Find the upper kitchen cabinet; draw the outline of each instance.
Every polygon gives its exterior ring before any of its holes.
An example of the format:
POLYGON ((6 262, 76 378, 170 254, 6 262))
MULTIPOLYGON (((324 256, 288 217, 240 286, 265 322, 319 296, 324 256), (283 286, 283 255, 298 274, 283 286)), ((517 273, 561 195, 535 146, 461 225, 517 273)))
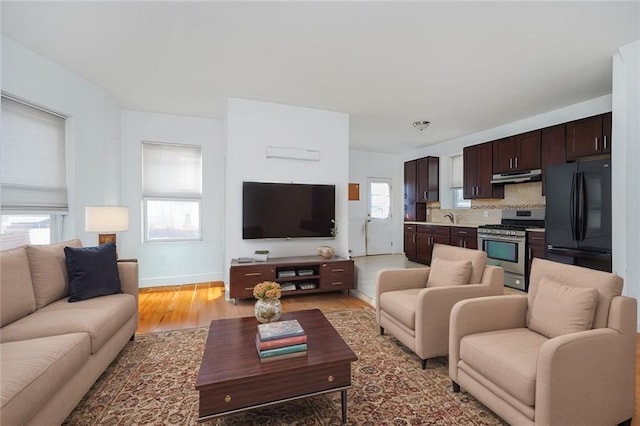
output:
POLYGON ((495 174, 538 169, 541 167, 540 154, 541 140, 540 142, 541 134, 540 130, 537 130, 498 140, 493 142, 493 173, 495 174))
POLYGON ((429 156, 416 160, 417 176, 417 190, 416 201, 422 202, 437 201, 439 200, 439 157, 433 157, 429 156))
POLYGON ((493 157, 492 143, 486 143, 463 148, 463 198, 468 199, 491 198, 504 198, 504 185, 491 185, 493 157))
POLYGON ((417 165, 415 160, 411 161, 404 162, 404 220, 411 221, 416 221, 416 205, 415 203, 417 187, 417 165))
POLYGON ((546 182, 545 173, 546 167, 565 163, 565 125, 563 124, 541 129, 541 158, 542 180, 542 195, 544 195, 546 182))
POLYGON ((570 161, 582 159, 586 157, 608 154, 611 152, 611 112, 594 116, 566 123, 566 160, 570 161))

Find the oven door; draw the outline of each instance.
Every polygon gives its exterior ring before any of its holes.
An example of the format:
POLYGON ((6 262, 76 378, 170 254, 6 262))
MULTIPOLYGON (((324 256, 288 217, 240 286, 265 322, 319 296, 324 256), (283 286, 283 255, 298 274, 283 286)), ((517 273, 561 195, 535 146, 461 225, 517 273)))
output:
POLYGON ((487 263, 491 265, 503 267, 505 273, 509 272, 515 274, 524 276, 525 270, 525 238, 517 237, 507 237, 488 235, 478 235, 478 242, 479 248, 487 253, 487 263))

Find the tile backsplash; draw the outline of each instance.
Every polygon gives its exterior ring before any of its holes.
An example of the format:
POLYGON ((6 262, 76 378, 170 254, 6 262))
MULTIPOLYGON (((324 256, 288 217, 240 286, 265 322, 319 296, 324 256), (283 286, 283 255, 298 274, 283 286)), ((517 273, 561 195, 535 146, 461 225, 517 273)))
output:
POLYGON ((454 215, 456 223, 465 224, 477 224, 500 223, 503 209, 536 209, 545 208, 545 197, 541 195, 541 190, 542 186, 541 182, 532 182, 528 183, 512 184, 505 185, 505 199, 485 199, 471 200, 471 209, 440 209, 440 203, 428 203, 429 213, 427 217, 427 222, 449 222, 449 219, 444 217, 445 214, 450 213, 454 215))

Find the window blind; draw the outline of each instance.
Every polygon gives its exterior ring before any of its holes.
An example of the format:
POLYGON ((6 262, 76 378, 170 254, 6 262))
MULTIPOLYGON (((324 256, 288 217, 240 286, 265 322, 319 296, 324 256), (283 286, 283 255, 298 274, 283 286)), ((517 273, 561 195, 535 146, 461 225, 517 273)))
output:
POLYGON ((202 197, 202 159, 200 146, 170 144, 153 142, 142 142, 143 156, 143 196, 152 198, 197 199, 202 197))
POLYGON ((68 212, 66 176, 65 118, 36 107, 2 96, 1 103, 0 185, 2 190, 1 209, 3 214, 28 213, 44 213, 51 214, 68 212))
POLYGON ((450 188, 458 188, 463 187, 463 155, 459 154, 461 155, 456 155, 451 157, 451 171, 450 188))

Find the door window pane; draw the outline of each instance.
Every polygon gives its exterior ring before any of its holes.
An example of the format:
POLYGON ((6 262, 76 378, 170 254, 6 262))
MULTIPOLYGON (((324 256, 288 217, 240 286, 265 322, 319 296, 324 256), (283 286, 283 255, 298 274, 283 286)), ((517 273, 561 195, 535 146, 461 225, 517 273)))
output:
POLYGON ((371 182, 370 187, 370 207, 369 214, 372 219, 387 219, 390 215, 390 187, 388 183, 378 182, 371 182))

